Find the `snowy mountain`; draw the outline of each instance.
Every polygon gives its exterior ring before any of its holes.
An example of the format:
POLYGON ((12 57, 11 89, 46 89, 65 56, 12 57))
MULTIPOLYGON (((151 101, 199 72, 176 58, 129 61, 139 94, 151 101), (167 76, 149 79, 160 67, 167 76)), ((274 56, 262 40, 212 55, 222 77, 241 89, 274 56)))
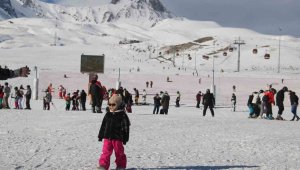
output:
POLYGON ((138 25, 142 24, 146 26, 150 26, 164 19, 168 18, 172 18, 173 16, 162 4, 159 0, 138 0, 130 1, 112 0, 110 4, 100 6, 96 7, 70 7, 53 4, 46 3, 35 0, 5 0, 0 4, 0 8, 3 14, 0 13, 0 17, 4 19, 11 18, 26 17, 28 18, 35 17, 53 19, 57 18, 64 21, 69 22, 74 22, 95 23, 97 24, 109 22, 115 22, 119 21, 128 22, 138 25))

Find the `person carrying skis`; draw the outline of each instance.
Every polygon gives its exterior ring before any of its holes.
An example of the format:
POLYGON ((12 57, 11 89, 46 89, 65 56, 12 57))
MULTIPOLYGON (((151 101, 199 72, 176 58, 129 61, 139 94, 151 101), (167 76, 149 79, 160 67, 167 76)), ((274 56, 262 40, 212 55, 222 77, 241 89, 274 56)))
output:
POLYGON ((114 150, 116 158, 115 164, 116 162, 116 169, 125 169, 127 165, 127 160, 126 155, 124 150, 124 146, 129 140, 130 121, 127 115, 124 110, 119 108, 122 104, 122 98, 119 94, 114 94, 109 100, 107 112, 103 119, 99 132, 98 137, 98 142, 103 140, 103 144, 102 153, 99 159, 99 164, 98 169, 108 170, 110 166, 110 158, 114 150))

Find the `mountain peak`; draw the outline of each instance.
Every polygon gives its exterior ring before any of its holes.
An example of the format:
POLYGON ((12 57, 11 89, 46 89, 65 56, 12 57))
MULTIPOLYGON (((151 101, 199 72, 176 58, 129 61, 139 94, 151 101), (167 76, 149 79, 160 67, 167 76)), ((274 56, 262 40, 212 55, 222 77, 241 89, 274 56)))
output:
POLYGON ((140 23, 144 23, 144 25, 150 25, 150 26, 156 23, 161 20, 168 18, 172 18, 173 16, 163 5, 159 0, 112 0, 110 4, 111 4, 112 8, 118 10, 109 11, 104 18, 103 22, 109 22, 126 20, 128 23, 128 20, 134 21, 138 21, 140 23))

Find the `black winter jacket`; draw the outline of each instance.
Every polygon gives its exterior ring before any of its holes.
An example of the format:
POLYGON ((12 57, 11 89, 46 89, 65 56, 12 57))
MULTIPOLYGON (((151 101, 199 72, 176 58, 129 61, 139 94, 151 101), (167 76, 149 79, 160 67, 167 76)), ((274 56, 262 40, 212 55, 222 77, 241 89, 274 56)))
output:
POLYGON ((203 105, 214 106, 215 105, 215 101, 214 97, 212 93, 206 93, 203 97, 202 105, 203 103, 203 105))
POLYGON ((285 92, 282 88, 281 91, 280 89, 276 95, 276 104, 277 106, 282 105, 283 105, 284 99, 284 92, 285 92))
POLYGON ((298 96, 294 93, 291 93, 290 95, 290 99, 291 105, 296 105, 294 104, 298 105, 298 100, 299 100, 298 96))
POLYGON ((103 140, 101 139, 108 139, 121 140, 125 145, 129 140, 129 133, 130 121, 126 113, 122 110, 119 110, 115 112, 107 112, 103 119, 100 130, 99 129, 98 140, 101 141, 103 140))

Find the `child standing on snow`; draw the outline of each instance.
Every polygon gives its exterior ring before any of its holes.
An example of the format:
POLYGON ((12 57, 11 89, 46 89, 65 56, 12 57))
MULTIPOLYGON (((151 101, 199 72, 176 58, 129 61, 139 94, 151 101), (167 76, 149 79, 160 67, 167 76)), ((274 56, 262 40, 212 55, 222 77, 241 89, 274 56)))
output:
POLYGON ((98 140, 101 141, 104 139, 103 144, 102 153, 99 160, 99 165, 98 169, 108 170, 110 165, 110 157, 114 150, 116 158, 115 164, 116 162, 116 169, 126 169, 127 160, 126 156, 124 152, 124 146, 129 139, 129 130, 130 122, 128 117, 124 110, 119 108, 122 104, 122 96, 115 94, 109 100, 109 107, 108 111, 104 117, 101 126, 98 137, 98 140))
POLYGON ((67 96, 65 96, 66 105, 65 110, 68 111, 70 110, 71 100, 70 93, 68 93, 67 96))

